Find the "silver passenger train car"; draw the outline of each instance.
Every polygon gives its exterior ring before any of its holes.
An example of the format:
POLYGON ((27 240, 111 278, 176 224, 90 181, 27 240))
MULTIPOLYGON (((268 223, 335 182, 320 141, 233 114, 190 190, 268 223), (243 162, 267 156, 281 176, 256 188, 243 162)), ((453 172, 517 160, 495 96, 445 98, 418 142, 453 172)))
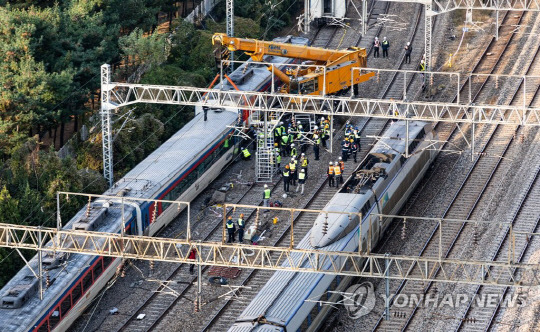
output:
MULTIPOLYGON (((369 233, 368 218, 371 213, 397 214, 428 169, 438 152, 438 145, 431 142, 435 139, 431 124, 419 121, 409 122, 409 149, 411 156, 405 159, 407 124, 403 120, 392 124, 381 140, 377 143, 340 190, 325 207, 324 211, 351 212, 362 212, 362 244, 364 251, 371 242, 372 249, 377 245, 391 221, 389 218, 373 223, 369 233)), ((336 276, 313 273, 300 273, 277 271, 237 319, 228 332, 267 331, 297 331, 312 311, 316 303, 307 299, 314 300, 319 299, 331 285, 336 276)), ((357 251, 359 243, 359 218, 350 218, 346 215, 332 214, 325 215, 321 214, 316 219, 313 227, 296 247, 310 249, 314 248, 331 251, 357 251)), ((302 259, 299 255, 296 259, 302 259)))
MULTIPOLYGON (((120 197, 118 199, 96 200, 90 204, 90 209, 83 208, 68 223, 64 224, 64 229, 77 229, 119 233, 123 219, 126 233, 152 236, 172 221, 181 211, 176 207, 169 208, 168 204, 139 203, 124 207, 124 220, 120 206, 121 197, 191 201, 213 181, 232 159, 237 143, 231 127, 239 124, 246 116, 240 109, 216 109, 208 115, 208 121, 204 121, 200 108, 193 119, 103 194, 120 197)), ((49 286, 43 281, 43 300, 39 295, 39 282, 32 271, 39 271, 37 255, 28 262, 32 269, 25 265, 0 291, 0 332, 41 331, 65 331, 92 301, 117 271, 123 260, 107 257, 57 253, 43 258, 42 265, 49 278, 49 286)), ((264 68, 241 66, 230 75, 236 87, 227 82, 215 88, 236 88, 254 91, 265 91, 270 86, 271 74, 264 68)), ((266 57, 264 61, 278 64, 289 63, 294 60, 277 57, 266 57)), ((307 44, 307 38, 283 37, 278 41, 307 44)))

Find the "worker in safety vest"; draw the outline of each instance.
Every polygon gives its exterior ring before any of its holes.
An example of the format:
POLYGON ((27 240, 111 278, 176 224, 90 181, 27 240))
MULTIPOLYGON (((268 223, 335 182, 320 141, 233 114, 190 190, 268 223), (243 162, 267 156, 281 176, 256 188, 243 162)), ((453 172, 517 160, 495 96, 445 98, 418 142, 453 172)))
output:
POLYGON ((286 164, 285 169, 282 174, 283 174, 284 191, 287 193, 289 192, 290 174, 290 168, 288 164, 287 166, 286 164))
POLYGON ((290 154, 290 144, 289 135, 282 135, 281 140, 282 155, 284 152, 286 157, 288 155, 290 154))
POLYGON ((232 220, 232 216, 229 216, 227 221, 226 226, 228 234, 228 243, 233 243, 235 240, 235 235, 236 227, 232 220))
POLYGON ((305 194, 304 193, 304 189, 306 177, 306 174, 304 169, 301 169, 301 170, 298 176, 299 178, 299 185, 296 189, 296 191, 297 193, 301 186, 301 195, 305 194))
POLYGON ((332 162, 329 162, 329 166, 327 175, 329 180, 329 187, 331 187, 335 186, 334 175, 334 167, 332 162))
POLYGON ((241 153, 242 151, 242 159, 245 160, 250 160, 251 158, 251 153, 244 147, 243 146, 241 153))
POLYGON ((313 137, 313 149, 315 156, 315 160, 317 161, 319 160, 319 156, 321 140, 320 136, 318 134, 314 134, 313 137))
POLYGON ((350 152, 350 143, 348 140, 344 139, 342 143, 342 157, 343 161, 347 161, 347 158, 350 152))
POLYGON ((292 142, 291 147, 290 157, 295 158, 297 157, 298 153, 296 147, 294 143, 293 144, 292 142))
POLYGON ((342 173, 341 165, 337 162, 335 162, 334 171, 334 172, 336 179, 336 186, 339 186, 339 184, 343 184, 343 180, 342 173))
POLYGON ((359 146, 357 147, 360 148, 360 140, 361 138, 360 133, 358 128, 356 128, 353 133, 354 133, 354 139, 355 143, 359 146))
POLYGON ((330 134, 329 125, 326 124, 323 128, 321 136, 323 148, 327 148, 327 143, 326 143, 329 138, 331 133, 330 134))
POLYGON ((344 172, 345 164, 340 156, 338 159, 339 160, 338 163, 341 169, 342 174, 344 172))
POLYGON ((305 153, 302 153, 301 156, 300 160, 300 164, 301 170, 304 170, 306 179, 308 176, 308 166, 309 162, 306 156, 305 157, 305 153))
POLYGON ((282 131, 281 133, 281 128, 280 126, 276 126, 276 128, 274 130, 274 141, 278 143, 282 142, 281 141, 282 131))
POLYGON ((294 187, 296 184, 296 180, 297 174, 296 176, 297 166, 297 162, 294 157, 293 157, 289 163, 289 168, 291 173, 290 178, 290 182, 294 187))
POLYGON ((358 146, 356 142, 351 137, 350 141, 351 147, 351 152, 353 156, 355 164, 356 162, 357 164, 357 158, 358 146))
POLYGON ((276 165, 278 170, 280 170, 281 156, 280 149, 277 145, 277 143, 275 143, 275 146, 274 155, 277 165, 276 165))
POLYGON ((245 227, 244 214, 240 214, 240 215, 237 222, 238 224, 239 230, 238 228, 239 242, 241 243, 243 242, 244 232, 245 227))
POLYGON ((263 198, 263 206, 265 207, 269 207, 269 201, 271 197, 271 189, 267 187, 269 186, 266 184, 264 185, 263 198))

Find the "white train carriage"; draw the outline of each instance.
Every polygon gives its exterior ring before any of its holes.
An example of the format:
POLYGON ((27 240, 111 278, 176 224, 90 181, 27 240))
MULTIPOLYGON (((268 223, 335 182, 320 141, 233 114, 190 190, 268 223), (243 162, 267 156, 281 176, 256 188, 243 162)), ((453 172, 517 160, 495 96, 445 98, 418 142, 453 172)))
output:
MULTIPOLYGON (((233 112, 222 112, 214 114, 205 122, 199 114, 104 194, 119 197, 114 200, 94 200, 88 215, 85 207, 63 227, 66 228, 102 231, 107 232, 120 232, 121 218, 120 197, 130 197, 190 201, 202 191, 221 171, 232 158, 233 149, 232 130, 226 127, 236 124, 237 114, 233 112)), ((4 286, 0 293, 0 331, 35 331, 66 330, 115 273, 122 259, 73 254, 69 255, 58 254, 54 256, 45 256, 43 265, 48 271, 50 286, 44 290, 43 300, 39 299, 38 282, 28 267, 24 268, 4 286)), ((168 223, 181 212, 176 208, 158 204, 154 220, 154 209, 157 205, 150 203, 135 203, 125 207, 124 214, 126 233, 152 235, 168 223)), ((36 256, 29 262, 33 270, 38 272, 38 260, 36 256)))
MULTIPOLYGON (((187 201, 191 201, 212 182, 233 157, 235 142, 231 126, 238 125, 240 109, 215 109, 208 114, 208 121, 204 121, 199 107, 194 118, 104 194, 112 196, 187 201)), ((48 270, 50 282, 43 294, 43 301, 39 296, 39 283, 27 265, 0 290, 0 332, 29 331, 64 331, 70 326, 114 275, 121 263, 121 259, 73 254, 69 255, 57 254, 43 258, 43 267, 48 270)), ((94 200, 89 212, 84 208, 63 227, 69 229, 81 229, 108 232, 120 232, 121 223, 124 219, 126 232, 133 234, 153 235, 173 220, 181 211, 176 206, 169 208, 167 204, 137 203, 125 207, 123 220, 119 200, 94 200)), ((265 91, 270 85, 271 74, 257 66, 242 65, 231 76, 236 88, 228 82, 219 87, 258 91, 265 91)), ((279 41, 307 44, 307 38, 283 37, 279 41)), ((266 57, 264 61, 276 63, 288 62, 293 60, 276 57, 266 57)), ((29 261, 33 271, 39 271, 37 256, 29 261)))
MULTIPOLYGON (((385 137, 378 142, 344 185, 342 190, 335 195, 325 207, 325 211, 354 212, 363 212, 362 229, 362 243, 365 250, 369 242, 374 249, 391 220, 387 219, 380 223, 374 222, 369 233, 368 218, 371 213, 396 214, 400 209, 430 166, 437 153, 437 146, 428 141, 435 139, 430 125, 423 122, 411 122, 409 126, 409 150, 415 153, 407 159, 402 156, 405 152, 406 122, 396 122, 384 133, 385 137), (368 241, 370 231, 372 238, 368 241), (431 145, 432 149, 424 149, 431 145)), ((315 300, 320 298, 330 286, 335 276, 327 274, 284 272, 280 271, 275 273, 238 318, 228 332, 263 331, 297 331, 315 307, 315 300)), ((318 216, 313 227, 296 247, 308 249, 316 248, 331 251, 357 251, 359 243, 359 232, 358 219, 350 218, 346 215, 331 214, 318 216), (326 221, 327 231, 321 230, 326 221)), ((330 268, 330 262, 324 268, 330 268)), ((302 259, 299 255, 294 259, 302 259)))
POLYGON ((345 18, 348 5, 349 5, 349 0, 309 0, 310 19, 318 26, 333 22, 336 19, 341 19, 345 18))

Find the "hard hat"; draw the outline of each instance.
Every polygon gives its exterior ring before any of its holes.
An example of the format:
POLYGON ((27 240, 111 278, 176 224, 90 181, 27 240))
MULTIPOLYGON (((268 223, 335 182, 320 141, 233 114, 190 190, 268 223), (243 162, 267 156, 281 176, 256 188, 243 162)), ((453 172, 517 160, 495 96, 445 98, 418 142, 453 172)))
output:
POLYGON ((342 160, 342 157, 337 158, 340 160, 342 160))
POLYGON ((314 130, 318 130, 318 126, 316 126, 315 125, 314 130))
POLYGON ((410 46, 410 42, 407 42, 407 46, 410 46))
POLYGON ((301 153, 301 156, 305 156, 305 153, 301 153))
POLYGON ((241 218, 245 216, 244 215, 242 212, 240 215, 241 218))
POLYGON ((335 165, 338 165, 338 161, 337 162, 336 160, 335 165))
POLYGON ((268 188, 268 185, 266 184, 265 183, 264 188, 268 188))
POLYGON ((286 165, 285 168, 288 169, 290 168, 289 165, 286 165))
POLYGON ((301 121, 297 121, 297 124, 301 124, 301 121))
POLYGON ((277 148, 278 144, 279 143, 274 143, 274 147, 275 145, 277 148))
POLYGON ((294 147, 296 145, 293 143, 292 142, 291 147, 294 147))
POLYGON ((298 128, 303 128, 301 124, 299 124, 298 128))
POLYGON ((383 39, 384 40, 388 39, 387 38, 386 35, 383 39))
POLYGON ((232 216, 229 216, 228 219, 231 220, 232 220, 232 216))
POLYGON ((329 162, 329 165, 333 165, 333 162, 329 162))
POLYGON ((320 118, 322 119, 320 120, 325 120, 324 116, 320 118))
POLYGON ((375 37, 375 40, 378 40, 378 37, 375 37))
POLYGON ((280 124, 281 125, 285 124, 281 121, 280 124))
POLYGON ((301 169, 301 172, 304 173, 305 171, 305 169, 301 169))

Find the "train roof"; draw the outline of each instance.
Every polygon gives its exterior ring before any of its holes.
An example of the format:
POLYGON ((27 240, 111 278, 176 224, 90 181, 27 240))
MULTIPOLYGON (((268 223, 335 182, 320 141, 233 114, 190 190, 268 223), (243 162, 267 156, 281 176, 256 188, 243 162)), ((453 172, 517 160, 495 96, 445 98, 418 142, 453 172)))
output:
MULTIPOLYGON (((371 154, 375 153, 392 154, 396 155, 405 153, 405 146, 406 142, 405 138, 407 135, 407 121, 398 121, 392 123, 388 129, 384 133, 382 138, 376 143, 370 152, 371 154)), ((426 122, 418 121, 409 121, 409 139, 414 139, 423 130, 425 130, 426 125, 430 125, 426 122)))
MULTIPOLYGON (((230 328, 228 332, 252 331, 263 332, 272 331, 280 331, 280 329, 275 330, 266 325, 261 325, 253 326, 250 322, 264 313, 267 320, 277 324, 281 324, 286 325, 290 319, 304 302, 299 302, 299 299, 307 300, 311 293, 312 286, 316 280, 321 278, 325 275, 318 273, 298 273, 286 271, 277 271, 274 274, 237 319, 237 323, 230 328), (282 295, 286 292, 287 296, 282 295)), ((343 238, 319 250, 336 251, 342 251, 356 233, 356 230, 343 238)), ((304 249, 314 249, 310 244, 311 229, 302 240, 298 244, 297 248, 304 249)), ((296 260, 301 259, 301 255, 291 255, 296 260)), ((290 265, 286 263, 283 265, 290 265)))
MULTIPOLYGON (((225 134, 226 126, 234 124, 237 119, 237 115, 231 112, 211 112, 208 116, 208 121, 203 121, 203 115, 199 114, 134 168, 123 178, 104 193, 110 195, 116 195, 121 189, 132 188, 125 194, 132 197, 147 198, 154 197, 163 186, 178 173, 184 170, 216 140, 225 134)), ((51 270, 50 277, 55 281, 44 293, 43 302, 39 298, 39 290, 34 292, 32 296, 19 308, 9 309, 0 308, 0 331, 23 331, 28 330, 38 314, 50 306, 67 287, 72 284, 81 273, 90 266, 96 256, 73 254, 59 268, 51 270)), ((11 291, 16 291, 17 287, 32 280, 37 285, 36 279, 28 266, 24 266, 0 291, 1 298, 11 291)), ((119 221, 121 217, 121 210, 119 205, 113 204, 99 224, 98 231, 115 232, 119 230, 119 221)), ((63 228, 71 229, 74 223, 84 217, 87 208, 82 208, 63 228)), ((34 271, 38 272, 38 259, 36 254, 29 262, 34 271)), ((130 219, 133 208, 126 206, 124 212, 126 220, 130 219)), ((93 203, 93 207, 100 208, 93 203)))
POLYGON ((129 172, 110 189, 104 194, 116 194, 118 191, 127 187, 131 188, 130 196, 134 196, 148 198, 153 197, 157 190, 166 184, 164 182, 171 178, 174 174, 182 170, 194 160, 203 154, 207 147, 218 138, 224 134, 224 131, 229 131, 228 126, 234 125, 238 118, 238 115, 232 112, 215 111, 211 110, 208 115, 208 121, 204 121, 202 112, 198 114, 180 130, 176 133, 129 172))

